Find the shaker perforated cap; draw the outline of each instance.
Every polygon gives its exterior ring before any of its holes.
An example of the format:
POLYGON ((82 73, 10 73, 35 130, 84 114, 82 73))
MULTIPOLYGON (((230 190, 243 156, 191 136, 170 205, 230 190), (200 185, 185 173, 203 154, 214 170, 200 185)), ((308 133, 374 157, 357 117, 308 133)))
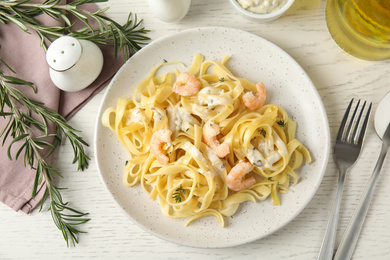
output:
POLYGON ((76 38, 69 36, 63 36, 53 41, 49 47, 46 54, 46 60, 48 64, 53 70, 60 71, 64 71, 69 69, 76 64, 80 57, 82 53, 82 47, 80 42, 76 38))

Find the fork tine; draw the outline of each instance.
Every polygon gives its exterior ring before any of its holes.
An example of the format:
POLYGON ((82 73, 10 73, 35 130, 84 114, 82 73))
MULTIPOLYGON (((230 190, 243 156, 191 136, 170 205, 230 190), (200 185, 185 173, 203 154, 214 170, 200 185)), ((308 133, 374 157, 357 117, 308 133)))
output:
POLYGON ((366 116, 363 123, 357 144, 362 144, 365 133, 367 127, 370 114, 372 106, 372 103, 370 103, 370 105, 366 114, 366 116))
MULTIPOLYGON (((366 104, 366 100, 363 104, 362 108, 361 109, 357 120, 356 121, 355 128, 354 126, 353 134, 351 136, 351 142, 354 143, 355 143, 355 142, 357 135, 357 130, 358 130, 361 118, 366 104)), ((357 106, 356 109, 354 110, 357 110, 357 106)))
POLYGON ((336 139, 337 141, 341 141, 341 140, 343 136, 344 129, 346 124, 349 113, 354 99, 352 98, 343 117, 336 139))
MULTIPOLYGON (((354 119, 357 111, 360 104, 360 100, 358 100, 358 102, 356 106, 352 116, 350 120, 348 128, 346 132, 345 139, 346 137, 346 141, 348 141, 352 139, 352 143, 353 141, 353 136, 351 136, 351 129, 354 122, 354 119)), ((358 122, 355 124, 358 125, 358 122)))

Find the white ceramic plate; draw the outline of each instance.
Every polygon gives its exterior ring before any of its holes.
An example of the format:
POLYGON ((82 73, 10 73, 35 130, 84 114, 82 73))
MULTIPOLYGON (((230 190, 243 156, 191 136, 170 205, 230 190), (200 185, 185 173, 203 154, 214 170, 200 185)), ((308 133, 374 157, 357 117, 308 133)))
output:
MULTIPOLYGON (((130 59, 118 72, 108 87, 99 110, 95 136, 95 152, 98 170, 106 187, 120 207, 141 227, 159 237, 175 243, 196 247, 214 248, 234 246, 260 239, 282 228, 299 214, 313 197, 322 180, 329 156, 329 128, 323 104, 315 88, 303 69, 286 53, 274 44, 260 37, 244 31, 221 27, 204 27, 187 30, 161 38, 149 44, 130 59), (305 165, 299 170, 300 182, 294 187, 292 192, 281 196, 281 206, 274 207, 270 199, 256 203, 243 203, 233 218, 226 218, 227 226, 223 229, 214 217, 208 217, 196 221, 187 227, 183 227, 187 219, 171 219, 163 216, 157 201, 150 200, 140 186, 130 188, 123 184, 123 169, 128 154, 117 140, 114 133, 101 125, 101 115, 107 107, 115 106, 119 97, 130 97, 134 86, 148 75, 152 68, 163 61, 183 61, 188 67, 197 51, 210 60, 221 60, 226 55, 232 56, 227 65, 234 74, 248 79, 254 82, 263 81, 267 88, 267 102, 281 105, 298 124, 297 137, 309 148, 314 161, 309 165, 305 165)), ((188 68, 178 67, 183 71, 188 68)))

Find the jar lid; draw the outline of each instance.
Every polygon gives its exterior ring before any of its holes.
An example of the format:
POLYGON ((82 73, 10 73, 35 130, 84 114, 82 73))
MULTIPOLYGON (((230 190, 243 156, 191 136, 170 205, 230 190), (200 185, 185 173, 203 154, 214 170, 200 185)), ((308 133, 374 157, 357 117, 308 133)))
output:
POLYGON ((48 64, 53 70, 60 71, 65 71, 69 69, 75 65, 80 58, 82 51, 82 47, 80 42, 76 38, 69 36, 62 36, 52 42, 48 49, 46 53, 46 60, 48 64))

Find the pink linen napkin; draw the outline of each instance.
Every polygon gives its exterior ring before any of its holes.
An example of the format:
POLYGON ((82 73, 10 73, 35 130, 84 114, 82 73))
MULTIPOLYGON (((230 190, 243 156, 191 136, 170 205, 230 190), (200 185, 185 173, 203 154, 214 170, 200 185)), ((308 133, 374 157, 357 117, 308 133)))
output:
MULTIPOLYGON (((45 59, 45 53, 40 44, 40 40, 37 34, 31 30, 30 34, 23 31, 13 23, 7 23, 6 25, 0 24, 0 58, 6 62, 16 73, 11 72, 7 67, 0 63, 0 68, 4 71, 6 75, 20 78, 26 81, 33 82, 38 91, 34 93, 27 87, 19 87, 30 98, 44 102, 46 106, 56 111, 67 119, 71 117, 80 109, 96 94, 103 89, 123 63, 123 59, 120 54, 116 59, 113 47, 99 45, 103 53, 104 59, 103 69, 100 75, 90 86, 83 90, 76 92, 64 92, 55 87, 50 78, 49 73, 49 68, 45 59)), ((45 191, 45 186, 43 182, 38 190, 35 198, 32 198, 32 188, 36 171, 24 166, 22 154, 17 161, 14 158, 11 162, 7 156, 7 148, 12 138, 10 136, 2 148, 0 145, 0 201, 7 205, 16 211, 21 210, 26 213, 31 212, 39 203, 45 191)), ((42 24, 51 26, 54 25, 58 26, 57 22, 45 15, 41 15, 39 18, 42 24)), ((97 9, 95 4, 87 4, 80 7, 92 11, 97 9)), ((4 129, 5 124, 9 121, 0 116, 0 132, 4 129)), ((12 156, 15 157, 19 141, 12 150, 12 156)), ((0 138, 0 144, 4 141, 0 138)), ((54 131, 53 125, 50 130, 54 131)), ((81 28, 84 25, 79 24, 81 28)), ((50 163, 50 157, 47 161, 50 163)))

